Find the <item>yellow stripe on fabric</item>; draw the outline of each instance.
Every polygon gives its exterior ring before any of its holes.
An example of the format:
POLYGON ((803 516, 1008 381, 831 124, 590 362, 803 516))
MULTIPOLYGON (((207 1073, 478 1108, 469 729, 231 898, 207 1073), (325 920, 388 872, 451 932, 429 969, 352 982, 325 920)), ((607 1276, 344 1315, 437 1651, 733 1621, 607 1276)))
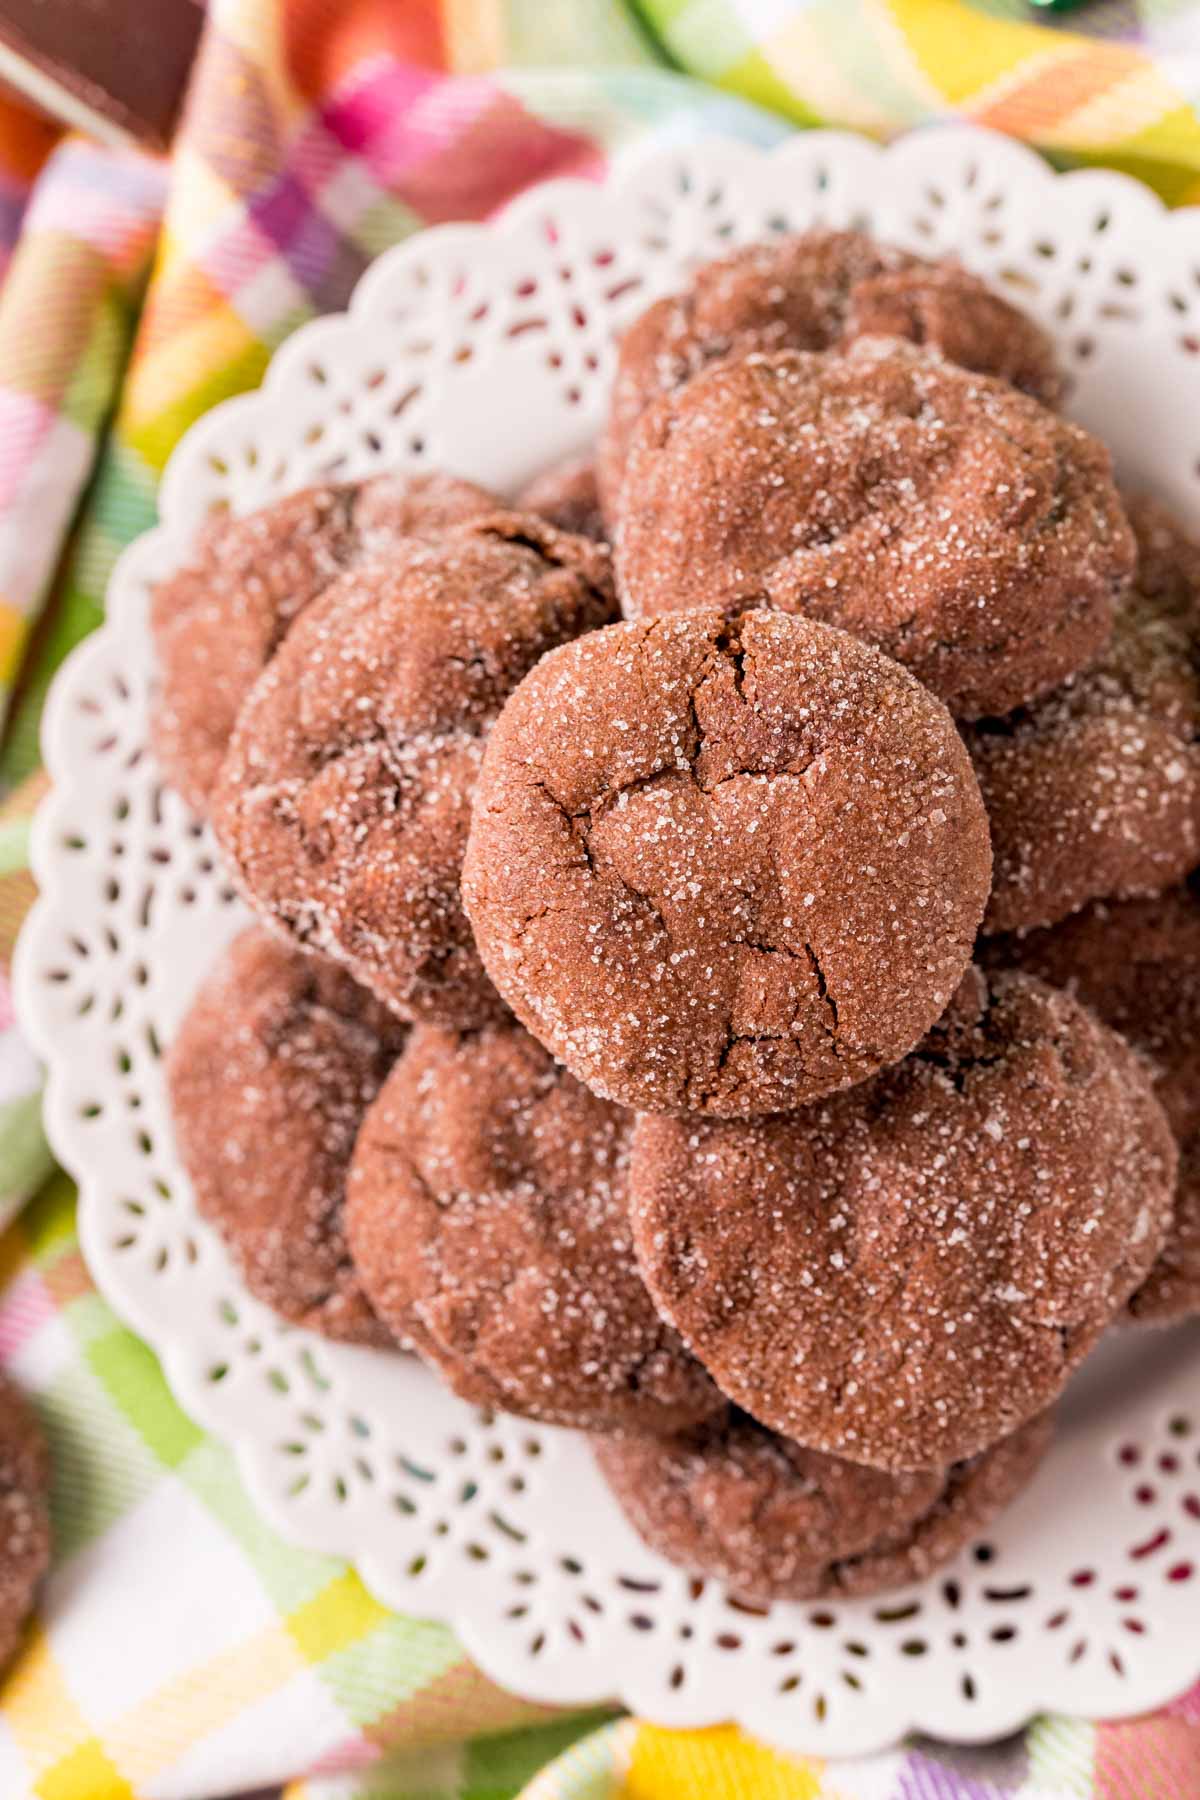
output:
POLYGON ((136 1800, 135 1792, 109 1759, 99 1739, 91 1738, 45 1773, 35 1784, 34 1792, 40 1800, 136 1800))
POLYGON ((621 1792, 621 1800, 678 1800, 681 1795, 703 1796, 705 1800, 819 1800, 823 1763, 788 1758, 749 1739, 733 1726, 685 1732, 668 1730, 639 1723, 630 1753, 628 1771, 621 1792))
POLYGON ((496 70, 506 62, 507 33, 505 27, 505 9, 501 0, 442 0, 442 28, 449 70, 460 75, 496 70))
POLYGON ((1054 39, 1043 27, 996 19, 965 9, 960 0, 886 0, 886 8, 903 36, 909 52, 945 102, 958 106, 971 102, 994 83, 1006 77, 1018 78, 1027 63, 1038 70, 1057 60, 1069 60, 1095 50, 1094 44, 1070 34, 1054 39))
POLYGON ((370 1596, 355 1575, 348 1572, 330 1583, 308 1603, 287 1617, 286 1626, 309 1663, 317 1663, 378 1627, 390 1617, 389 1612, 370 1596))
POLYGON ((169 1682, 106 1729, 106 1744, 137 1786, 144 1786, 202 1738, 231 1722, 244 1711, 281 1689, 308 1667, 285 1626, 278 1623, 169 1682))
POLYGON ((241 358, 258 340, 228 304, 221 303, 186 327, 161 340, 140 358, 135 379, 128 384, 122 419, 123 434, 136 444, 148 425, 156 423, 162 408, 190 393, 198 379, 241 358))
POLYGON ((32 1778, 71 1755, 91 1738, 91 1728, 76 1705, 40 1624, 34 1621, 21 1654, 4 1683, 3 1706, 5 1721, 32 1778))
POLYGON ((9 684, 15 675, 28 630, 29 622, 25 613, 11 602, 0 599, 0 683, 9 684))

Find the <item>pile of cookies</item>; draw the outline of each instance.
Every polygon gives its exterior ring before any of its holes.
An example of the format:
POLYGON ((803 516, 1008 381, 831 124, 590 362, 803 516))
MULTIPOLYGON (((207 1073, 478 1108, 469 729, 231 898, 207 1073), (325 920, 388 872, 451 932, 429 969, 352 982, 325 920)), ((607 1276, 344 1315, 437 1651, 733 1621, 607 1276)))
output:
POLYGON ((1200 861, 1200 551, 1155 501, 1122 499, 1104 446, 1062 416, 1053 349, 1040 328, 956 264, 927 262, 853 233, 819 231, 750 246, 698 270, 685 290, 650 307, 622 340, 610 417, 594 460, 547 472, 511 506, 465 481, 430 472, 306 490, 244 518, 214 517, 188 565, 155 594, 157 755, 168 778, 206 818, 257 920, 202 988, 171 1052, 169 1078, 179 1145, 201 1209, 223 1232, 252 1290, 287 1318, 346 1341, 412 1349, 466 1400, 595 1433, 598 1463, 634 1525, 656 1550, 749 1601, 873 1591, 921 1576, 953 1555, 1033 1474, 1064 1382, 1110 1327, 1200 1311, 1200 895, 1187 881, 1200 861))

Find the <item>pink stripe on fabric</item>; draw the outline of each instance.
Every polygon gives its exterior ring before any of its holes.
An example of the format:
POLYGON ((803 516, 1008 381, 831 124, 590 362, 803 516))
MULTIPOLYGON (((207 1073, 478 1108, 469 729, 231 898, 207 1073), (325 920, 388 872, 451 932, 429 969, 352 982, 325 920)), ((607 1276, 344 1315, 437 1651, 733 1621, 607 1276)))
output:
POLYGON ((1183 1720, 1189 1724, 1200 1725, 1200 1681, 1194 1686, 1164 1709, 1167 1714, 1183 1720))
POLYGON ((0 1360, 6 1360, 17 1353, 44 1326, 55 1317, 55 1304, 44 1282, 34 1269, 25 1266, 5 1289, 0 1307, 0 1360))
POLYGON ((115 154, 69 141, 53 154, 34 189, 25 218, 25 229, 32 232, 57 230, 87 243, 118 266, 142 258, 148 230, 156 230, 166 196, 166 169, 158 160, 137 153, 115 154))
MULTIPOLYGON (((407 83, 397 78, 406 72, 393 69, 376 75, 359 122, 365 126, 369 120, 373 130, 363 131, 355 147, 382 187, 396 185, 405 173, 439 155, 461 138, 494 101, 497 89, 485 79, 442 80, 425 83, 420 92, 407 93, 407 83)), ((531 136, 536 137, 544 129, 531 120, 531 136)), ((360 94, 356 92, 347 103, 357 110, 360 94)))
POLYGON ((424 95, 442 85, 443 78, 431 72, 396 63, 388 58, 362 65, 362 72, 319 111, 318 122, 336 141, 343 151, 359 155, 374 167, 379 145, 405 126, 408 116, 424 95))
POLYGON ((21 488, 40 445, 53 427, 57 417, 57 412, 35 397, 0 388, 0 511, 7 509, 21 488))

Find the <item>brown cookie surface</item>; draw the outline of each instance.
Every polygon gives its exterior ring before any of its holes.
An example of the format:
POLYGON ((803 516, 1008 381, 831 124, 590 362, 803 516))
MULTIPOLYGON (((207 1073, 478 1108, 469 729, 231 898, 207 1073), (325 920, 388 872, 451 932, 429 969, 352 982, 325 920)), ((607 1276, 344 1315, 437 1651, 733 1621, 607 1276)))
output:
POLYGON ((405 1027, 336 965, 310 958, 255 927, 239 935, 195 998, 168 1056, 167 1076, 176 1140, 200 1210, 220 1231, 252 1293, 287 1319, 344 1341, 383 1345, 394 1341, 367 1301, 347 1249, 343 1218, 346 1173, 358 1128, 404 1040, 405 1027))
POLYGON ((1092 899, 1157 893, 1200 864, 1200 548, 1160 504, 1142 499, 1128 507, 1139 550, 1135 583, 1118 607, 1112 639, 1097 661, 1048 696, 1004 719, 982 721, 964 731, 989 812, 995 860, 994 884, 985 926, 992 933, 1052 924, 1092 899))
POLYGON ((618 583, 627 617, 719 604, 728 611, 759 604, 841 625, 903 662, 961 718, 1005 713, 1049 690, 1102 651, 1134 563, 1134 542, 1112 479, 1109 453, 1097 440, 1001 381, 964 371, 921 349, 887 339, 863 338, 842 357, 785 351, 719 362, 645 411, 634 432, 617 549, 618 583))
POLYGON ((256 910, 307 948, 336 957, 401 1016, 457 1026, 499 1014, 499 1004, 481 966, 459 898, 459 876, 473 789, 486 734, 509 692, 547 650, 613 616, 607 551, 525 514, 501 512, 447 532, 435 541, 398 540, 388 558, 347 575, 309 606, 252 692, 242 712, 213 794, 213 826, 243 890, 256 910))
POLYGON ((614 626, 549 655, 510 698, 484 758, 464 869, 464 894, 485 966, 515 1013, 596 1092, 642 1109, 738 1116, 790 1107, 863 1078, 911 1048, 943 1009, 965 967, 990 880, 986 821, 965 752, 945 710, 905 672, 861 642, 819 623, 763 611, 727 621, 714 611, 614 626))
POLYGON ((954 1557, 1030 1480, 1050 1440, 1050 1419, 1044 1415, 977 1456, 946 1469, 891 1474, 812 1451, 767 1430, 747 1415, 732 1409, 683 1433, 657 1438, 628 1433, 595 1440, 595 1458, 627 1517, 651 1548, 694 1575, 718 1579, 738 1598, 752 1603, 870 1594, 922 1579, 954 1557))
POLYGON ((1181 1153, 1173 1223, 1160 1257, 1129 1303, 1132 1314, 1142 1322, 1165 1323, 1200 1311, 1200 900, 1194 887, 1181 886, 1155 898, 1095 904, 1048 930, 988 939, 981 947, 981 956, 989 968, 1020 968, 1074 994, 1146 1058, 1155 1076, 1155 1090, 1176 1135, 1181 1153))
POLYGON ((460 1396, 546 1421, 595 1429, 674 1430, 720 1407, 720 1395, 671 1329, 659 1320, 636 1268, 628 1220, 628 1115, 586 1090, 516 1024, 463 1034, 419 1026, 362 1128, 348 1188, 348 1228, 357 1265, 381 1315, 404 1332, 460 1396))
POLYGON ((605 543, 608 536, 600 504, 595 463, 591 456, 581 456, 552 466, 528 484, 522 491, 516 503, 518 509, 536 514, 560 529, 605 543))
POLYGON ((168 780, 196 811, 203 813, 243 700, 302 610, 347 570, 380 553, 397 537, 429 534, 497 507, 497 499, 474 485, 440 473, 386 475, 363 483, 321 485, 284 497, 247 516, 215 515, 201 534, 194 559, 155 589, 150 613, 160 675, 152 716, 152 746, 168 780))
POLYGON ((51 1473, 49 1454, 40 1426, 26 1400, 7 1377, 0 1377, 0 1669, 11 1661, 33 1607, 37 1589, 50 1563, 51 1547, 49 1500, 51 1473))
POLYGON ((931 263, 854 231, 815 230, 745 245, 699 268, 684 289, 655 303, 626 331, 619 348, 609 419, 601 441, 598 466, 605 511, 615 521, 630 438, 639 416, 651 402, 681 385, 715 360, 735 352, 787 349, 822 351, 867 334, 884 334, 926 345, 968 369, 1002 377, 1052 405, 1061 390, 1051 341, 1039 327, 967 271, 951 263, 931 263))
POLYGON ((729 1397, 761 1422, 810 1447, 887 1469, 943 1467, 978 1453, 1044 1409, 1153 1265, 1169 1224, 1176 1152, 1167 1122, 1136 1054, 1076 1001, 1024 975, 984 977, 972 970, 943 1019, 913 1056, 868 1084, 803 1111, 745 1123, 640 1117, 633 1139, 632 1216, 638 1258, 655 1301, 729 1397))

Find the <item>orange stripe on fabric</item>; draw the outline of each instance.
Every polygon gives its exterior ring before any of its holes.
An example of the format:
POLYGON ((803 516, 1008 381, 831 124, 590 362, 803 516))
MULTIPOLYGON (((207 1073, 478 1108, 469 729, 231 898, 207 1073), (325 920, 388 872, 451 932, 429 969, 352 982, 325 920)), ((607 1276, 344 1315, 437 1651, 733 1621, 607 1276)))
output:
MULTIPOLYGON (((1137 58, 1124 50, 1115 55, 1102 53, 1107 47, 1100 46, 1075 56, 1055 58, 1033 72, 1015 72, 1013 89, 977 106, 968 107, 973 121, 1019 136, 1045 139, 1068 134, 1061 129, 1077 110, 1102 95, 1140 68, 1137 58)), ((1133 135, 1135 125, 1120 134, 1133 135)))
POLYGON ((504 65, 507 60, 506 10, 498 0, 442 0, 448 66, 454 73, 477 73, 488 72, 504 65))

